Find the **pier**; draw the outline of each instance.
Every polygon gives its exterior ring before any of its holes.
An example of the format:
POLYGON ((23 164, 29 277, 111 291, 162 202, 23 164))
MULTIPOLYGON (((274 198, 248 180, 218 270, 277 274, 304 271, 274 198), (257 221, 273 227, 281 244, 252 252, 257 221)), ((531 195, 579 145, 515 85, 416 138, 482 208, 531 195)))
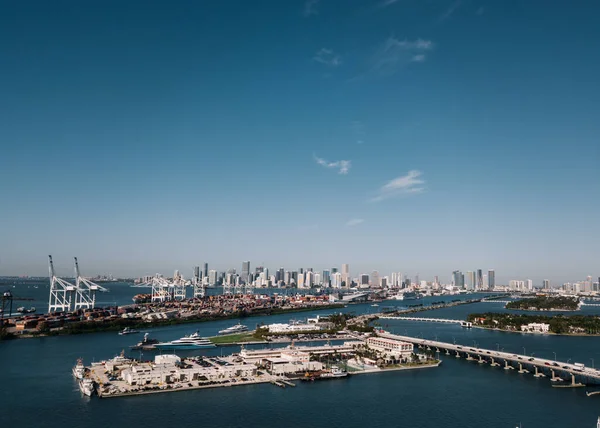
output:
POLYGON ((564 385, 574 387, 583 385, 574 381, 576 376, 578 376, 586 379, 588 384, 600 384, 600 370, 586 367, 578 366, 573 363, 563 362, 519 354, 462 345, 393 334, 385 332, 378 332, 378 336, 411 343, 421 348, 425 347, 429 350, 444 351, 448 354, 452 353, 458 358, 464 357, 468 360, 476 360, 480 363, 490 363, 490 366, 497 366, 497 360, 504 360, 504 369, 514 369, 513 363, 519 368, 519 373, 525 374, 530 372, 527 368, 534 370, 536 377, 542 377, 544 371, 551 372, 553 380, 555 379, 554 372, 559 371, 571 375, 571 385, 564 385))

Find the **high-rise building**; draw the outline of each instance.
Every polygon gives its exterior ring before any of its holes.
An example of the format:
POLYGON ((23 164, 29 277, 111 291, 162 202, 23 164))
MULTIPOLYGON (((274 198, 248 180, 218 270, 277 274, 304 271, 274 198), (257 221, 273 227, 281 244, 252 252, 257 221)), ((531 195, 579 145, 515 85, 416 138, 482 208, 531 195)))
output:
POLYGON ((527 279, 526 284, 527 282, 527 290, 532 291, 533 289, 533 281, 531 279, 527 279))
POLYGON ((340 272, 336 272, 336 273, 331 274, 331 283, 333 288, 339 288, 341 287, 342 279, 342 275, 340 272))
POLYGON ((489 287, 488 279, 488 275, 486 274, 484 274, 483 277, 483 285, 482 283, 483 289, 488 289, 489 287))
POLYGON ((381 280, 381 287, 383 288, 387 288, 388 286, 388 277, 386 276, 387 277, 382 277, 381 280))
POLYGON ((322 285, 321 278, 321 274, 319 273, 314 273, 314 284, 317 285, 322 285))
POLYGON ((373 271, 371 275, 371 279, 370 283, 371 287, 380 287, 380 279, 379 272, 377 271, 373 271))
POLYGON ((218 281, 218 275, 216 270, 210 270, 208 273, 208 277, 209 285, 216 285, 218 281))
POLYGON ((453 274, 453 280, 454 286, 460 289, 463 289, 464 287, 464 275, 459 271, 454 271, 453 274))
POLYGON ((279 278, 277 282, 284 281, 284 279, 285 271, 283 267, 280 267, 279 272, 279 278))
POLYGON ((297 276, 297 284, 298 288, 302 288, 305 286, 304 279, 304 275, 303 273, 299 273, 297 276))
POLYGON ((305 275, 304 281, 305 287, 309 288, 313 287, 314 283, 314 275, 312 271, 307 271, 305 275))
POLYGON ((345 286, 349 287, 350 286, 350 282, 349 265, 347 264, 342 264, 342 268, 341 272, 342 276, 342 282, 344 282, 345 286))
POLYGON ((397 274, 396 272, 392 272, 390 282, 390 286, 393 288, 397 287, 397 282, 398 282, 397 278, 397 274))
POLYGON ((286 271, 284 274, 284 278, 283 280, 285 285, 289 285, 291 282, 291 273, 290 271, 286 271))
POLYGON ((369 275, 367 274, 361 274, 360 279, 360 287, 363 288, 368 288, 369 286, 369 275))
POLYGON ((483 287, 483 276, 482 271, 481 269, 477 269, 477 276, 476 281, 477 279, 477 284, 476 288, 480 291, 483 287))
POLYGON ((336 267, 332 267, 331 269, 331 273, 334 274, 338 272, 338 268, 336 267))
POLYGON ((246 282, 248 279, 250 272, 250 261, 244 261, 242 264, 242 268, 241 279, 246 282))
POLYGON ((474 290, 476 286, 476 279, 475 272, 473 271, 467 271, 466 276, 466 286, 467 290, 474 290))
POLYGON ((208 263, 205 262, 204 265, 203 273, 203 277, 208 277, 208 263))
POLYGON ((544 279, 543 282, 543 289, 545 290, 549 290, 550 288, 550 281, 548 279, 544 279))
POLYGON ((330 276, 330 271, 328 270, 323 270, 322 273, 322 282, 323 286, 328 287, 331 285, 330 276))
POLYGON ((491 269, 489 269, 488 272, 488 287, 489 289, 493 289, 495 286, 496 285, 495 280, 495 270, 491 269))

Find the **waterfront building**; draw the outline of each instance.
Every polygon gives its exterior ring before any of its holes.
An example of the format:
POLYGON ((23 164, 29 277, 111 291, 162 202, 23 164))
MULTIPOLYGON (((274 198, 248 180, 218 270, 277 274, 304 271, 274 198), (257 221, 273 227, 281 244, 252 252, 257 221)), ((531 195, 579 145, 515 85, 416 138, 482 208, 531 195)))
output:
POLYGON ((309 324, 299 324, 277 323, 267 325, 269 333, 284 333, 282 334, 291 333, 297 333, 311 331, 321 330, 321 326, 317 325, 313 323, 309 324))
POLYGON ((489 275, 485 274, 483 276, 483 289, 489 289, 488 276, 489 275))
POLYGON ((493 289, 495 286, 496 285, 495 280, 495 272, 493 269, 489 269, 491 270, 488 270, 488 289, 493 289))
POLYGON ((384 288, 388 288, 388 277, 386 276, 381 278, 381 287, 384 288))
POLYGON ((521 326, 521 331, 525 332, 544 333, 548 333, 550 325, 545 323, 529 323, 529 324, 521 326))
POLYGON ((412 343, 404 342, 389 338, 376 336, 367 338, 366 343, 369 348, 385 353, 398 359, 408 358, 413 352, 414 347, 412 343))
POLYGON ((479 290, 483 289, 483 276, 482 271, 481 269, 477 269, 477 287, 475 287, 479 290))

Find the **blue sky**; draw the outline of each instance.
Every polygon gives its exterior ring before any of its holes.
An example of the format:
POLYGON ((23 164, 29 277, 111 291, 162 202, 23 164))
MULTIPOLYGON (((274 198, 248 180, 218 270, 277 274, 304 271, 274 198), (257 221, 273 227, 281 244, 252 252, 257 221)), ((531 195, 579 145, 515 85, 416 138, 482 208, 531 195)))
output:
POLYGON ((598 2, 445 0, 198 1, 4 2, 0 7, 0 190, 0 275, 46 273, 46 254, 53 254, 60 272, 71 273, 71 256, 78 255, 85 274, 139 275, 180 269, 189 275, 193 265, 207 261, 212 268, 241 268, 241 260, 289 269, 312 266, 317 269, 349 263, 353 275, 376 269, 449 280, 452 270, 496 269, 498 281, 549 278, 557 282, 599 275, 600 153, 598 107, 600 100, 600 35, 598 2))

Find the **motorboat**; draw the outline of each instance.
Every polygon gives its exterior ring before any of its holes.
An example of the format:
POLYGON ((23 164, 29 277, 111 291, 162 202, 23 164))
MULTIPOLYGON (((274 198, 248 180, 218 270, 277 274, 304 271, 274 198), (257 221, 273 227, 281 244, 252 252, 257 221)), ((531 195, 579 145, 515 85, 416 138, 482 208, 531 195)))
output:
POLYGON ((159 343, 158 339, 153 339, 149 338, 149 334, 147 331, 144 335, 143 340, 139 342, 135 345, 130 347, 133 350, 151 349, 155 347, 153 346, 159 343))
POLYGON ((221 335, 226 335, 244 332, 248 331, 248 327, 239 323, 235 325, 225 329, 218 332, 221 335))
POLYGON ((128 327, 126 327, 117 334, 122 335, 135 334, 139 333, 139 331, 128 327))
POLYGON ((83 359, 79 358, 76 365, 72 368, 72 372, 75 378, 80 380, 84 378, 85 374, 85 368, 83 364, 83 359))
POLYGON ((95 391, 95 386, 93 380, 89 378, 84 378, 80 380, 79 381, 79 385, 81 392, 85 395, 89 397, 91 397, 95 391))
POLYGON ((182 338, 168 342, 163 342, 155 344, 154 347, 158 349, 186 349, 211 348, 217 346, 209 340, 200 336, 197 330, 196 332, 188 336, 185 336, 182 338))

